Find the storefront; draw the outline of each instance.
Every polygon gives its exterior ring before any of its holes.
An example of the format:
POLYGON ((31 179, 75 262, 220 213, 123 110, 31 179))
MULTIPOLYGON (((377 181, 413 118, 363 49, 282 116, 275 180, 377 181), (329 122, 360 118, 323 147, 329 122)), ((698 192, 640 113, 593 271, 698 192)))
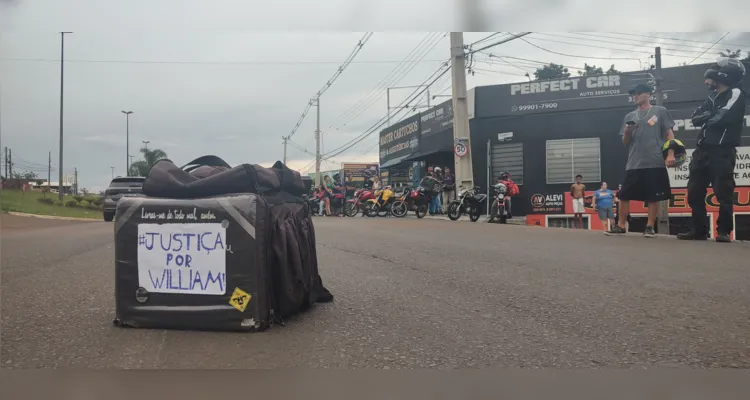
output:
POLYGON ((405 160, 418 151, 420 140, 420 114, 416 114, 397 123, 387 128, 380 132, 379 142, 380 164, 380 173, 382 184, 409 184, 409 171, 412 164, 405 160))
POLYGON ((417 182, 425 173, 428 166, 453 169, 454 162, 453 147, 453 111, 452 100, 448 100, 432 108, 420 113, 420 139, 418 151, 411 155, 406 160, 412 162, 412 168, 414 168, 417 182))
MULTIPOLYGON (((581 174, 591 196, 604 180, 613 191, 622 182, 627 153, 618 134, 625 115, 635 107, 627 91, 637 83, 652 83, 652 76, 646 71, 614 75, 571 77, 567 79, 476 87, 474 117, 470 122, 474 179, 482 187, 506 169, 520 186, 521 194, 513 204, 513 215, 526 216, 528 225, 570 227, 572 217, 569 190, 577 174, 581 174)), ((675 122, 675 136, 693 149, 698 131, 690 123, 689 117, 694 109, 706 99, 708 92, 703 84, 703 75, 709 64, 663 69, 664 103, 675 122)), ((750 214, 750 205, 744 205, 750 189, 750 129, 746 128, 737 156, 737 238, 750 234, 739 227, 750 225, 745 213, 750 214)), ((686 190, 687 166, 672 171, 674 196, 670 210, 671 234, 687 229, 686 217, 690 212, 686 205, 680 209, 680 194, 686 190)), ((585 218, 589 229, 605 229, 590 208, 585 218)), ((710 204, 712 194, 707 197, 708 208, 715 227, 716 209, 710 204)), ((638 218, 643 205, 633 205, 632 216, 638 218)))

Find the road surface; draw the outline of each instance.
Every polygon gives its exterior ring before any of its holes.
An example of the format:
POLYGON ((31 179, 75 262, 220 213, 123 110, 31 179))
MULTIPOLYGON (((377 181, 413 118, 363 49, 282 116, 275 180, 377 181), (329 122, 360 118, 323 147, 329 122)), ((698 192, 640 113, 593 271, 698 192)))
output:
POLYGON ((372 368, 545 367, 573 368, 712 367, 750 368, 750 245, 745 243, 681 242, 668 238, 606 237, 596 232, 417 219, 315 218, 322 278, 336 297, 334 303, 317 305, 309 312, 262 333, 248 334, 128 329, 114 327, 113 266, 113 227, 111 223, 56 221, 2 215, 2 256, 2 368, 267 368, 290 367, 372 368))

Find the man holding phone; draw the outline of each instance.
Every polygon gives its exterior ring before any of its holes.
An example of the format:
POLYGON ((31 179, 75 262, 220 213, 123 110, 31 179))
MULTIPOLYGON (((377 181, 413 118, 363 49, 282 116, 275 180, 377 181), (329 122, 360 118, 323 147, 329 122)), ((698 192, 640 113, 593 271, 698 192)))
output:
POLYGON ((608 234, 625 234, 627 219, 630 209, 630 201, 648 202, 648 220, 644 233, 645 237, 655 237, 654 223, 657 216, 660 202, 671 198, 671 188, 667 168, 675 165, 674 151, 670 149, 666 160, 662 153, 662 146, 666 141, 674 138, 673 128, 674 122, 665 107, 651 105, 650 100, 653 89, 643 83, 628 91, 638 108, 625 116, 622 127, 619 134, 628 150, 625 178, 621 189, 618 194, 620 201, 618 212, 619 220, 617 225, 610 230, 608 234))

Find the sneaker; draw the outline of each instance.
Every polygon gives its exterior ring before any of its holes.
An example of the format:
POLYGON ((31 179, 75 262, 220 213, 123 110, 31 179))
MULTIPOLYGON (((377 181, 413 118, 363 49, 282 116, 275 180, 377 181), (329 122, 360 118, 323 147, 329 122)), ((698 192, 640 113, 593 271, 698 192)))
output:
POLYGON ((682 240, 707 240, 709 235, 705 234, 701 235, 692 230, 690 231, 685 233, 681 233, 677 235, 677 239, 682 240))
POLYGON ((614 227, 604 233, 607 235, 621 235, 626 234, 626 230, 618 225, 615 225, 614 227))
POLYGON ((655 232, 654 227, 650 226, 646 226, 643 236, 648 238, 652 238, 655 237, 655 232))
POLYGON ((716 242, 731 243, 732 241, 729 234, 722 233, 718 233, 718 234, 715 239, 716 242))

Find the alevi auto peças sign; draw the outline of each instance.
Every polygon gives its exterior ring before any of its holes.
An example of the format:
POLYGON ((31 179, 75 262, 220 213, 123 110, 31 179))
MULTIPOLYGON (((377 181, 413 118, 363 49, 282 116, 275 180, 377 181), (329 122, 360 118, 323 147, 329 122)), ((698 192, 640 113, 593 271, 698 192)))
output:
POLYGON ((532 195, 530 199, 531 203, 531 208, 528 214, 550 214, 563 213, 565 208, 565 198, 563 193, 537 193, 532 195))
MULTIPOLYGON (((501 116, 510 116, 548 112, 583 110, 633 106, 628 90, 638 84, 653 84, 654 75, 648 71, 638 71, 617 74, 590 76, 572 76, 560 79, 546 80, 480 87, 476 89, 475 118, 501 116)), ((709 65, 694 65, 662 69, 663 99, 669 102, 702 101, 706 96, 706 89, 702 86, 703 74, 709 65)))
POLYGON ((380 162, 381 166, 387 162, 394 159, 409 155, 417 150, 419 144, 420 124, 420 115, 417 114, 381 131, 379 140, 380 162))

